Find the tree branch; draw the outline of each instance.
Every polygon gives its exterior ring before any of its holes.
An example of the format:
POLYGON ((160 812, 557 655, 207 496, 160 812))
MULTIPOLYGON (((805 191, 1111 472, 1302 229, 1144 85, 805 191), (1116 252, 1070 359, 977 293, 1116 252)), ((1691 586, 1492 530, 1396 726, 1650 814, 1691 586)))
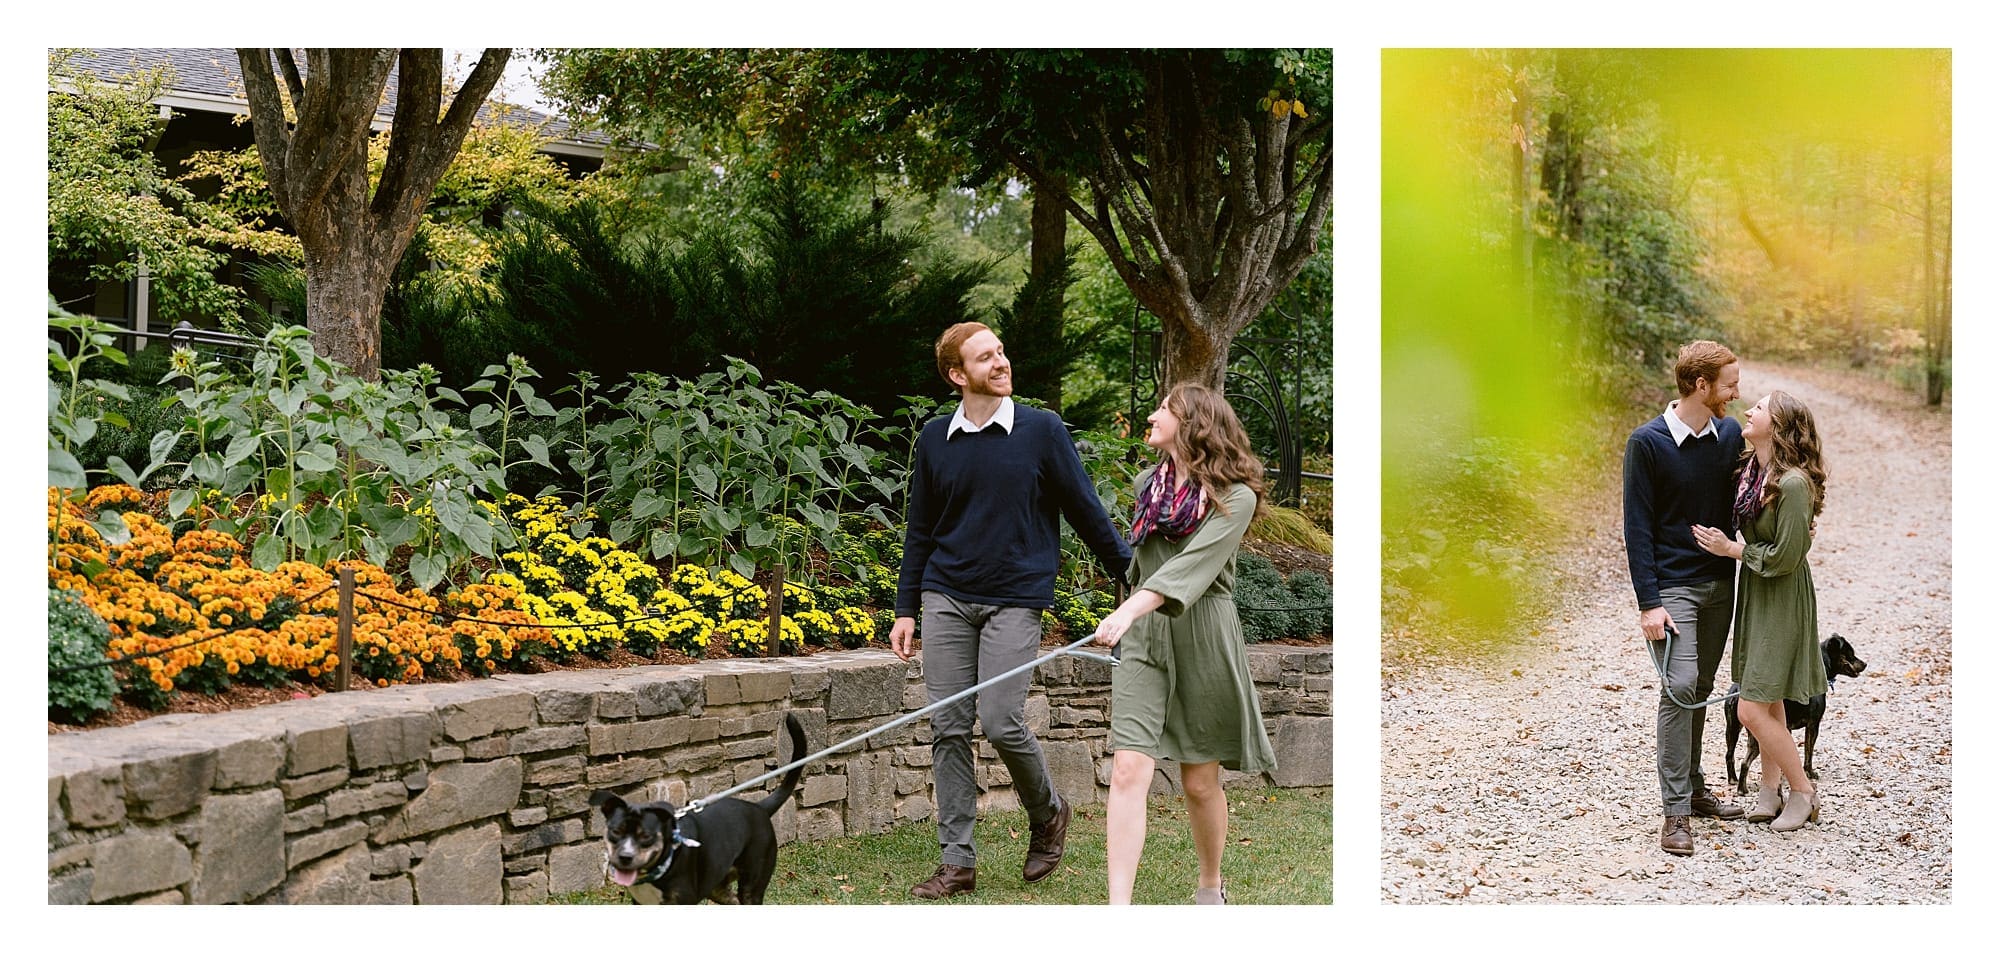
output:
POLYGON ((393 192, 386 166, 383 183, 375 198, 373 208, 399 237, 415 226, 423 208, 470 129, 477 114, 504 71, 511 48, 487 48, 441 120, 435 119, 442 97, 442 49, 403 52, 403 63, 418 65, 420 71, 399 81, 398 107, 391 135, 392 161, 399 141, 404 135, 406 116, 413 135, 403 163, 391 163, 399 172, 393 192))
POLYGON ((277 48, 276 54, 295 112, 300 108, 305 96, 305 88, 291 48, 277 48))
POLYGON ((442 100, 442 48, 422 49, 411 48, 398 50, 397 94, 383 170, 369 211, 391 231, 395 230, 396 210, 404 204, 419 169, 428 161, 436 135, 437 120, 442 100))
MULTIPOLYGON (((1055 187, 1058 180, 1022 152, 1009 152, 1009 161, 1030 179, 1036 189, 1045 196, 1056 198, 1070 215, 1094 237, 1104 249, 1114 269, 1129 286, 1134 286, 1143 279, 1138 270, 1124 253, 1112 228, 1108 210, 1100 204, 1096 216, 1085 210, 1066 189, 1055 187)), ((1093 187, 1093 197, 1098 194, 1093 187)))
POLYGON ((238 48, 239 64, 250 109, 254 139, 274 197, 288 217, 295 207, 289 197, 293 191, 287 159, 290 146, 282 105, 268 50, 261 48, 238 48))
POLYGON ((294 103, 298 121, 289 142, 293 152, 286 157, 292 180, 291 195, 296 207, 284 209, 296 227, 302 225, 300 211, 317 205, 358 155, 365 164, 367 139, 379 96, 394 58, 392 49, 309 49, 304 100, 294 103))

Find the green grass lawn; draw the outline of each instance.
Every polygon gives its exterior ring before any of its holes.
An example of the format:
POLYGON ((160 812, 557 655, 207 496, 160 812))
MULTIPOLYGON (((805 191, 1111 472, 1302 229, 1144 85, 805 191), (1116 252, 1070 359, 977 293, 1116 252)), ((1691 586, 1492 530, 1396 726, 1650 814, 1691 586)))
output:
MULTIPOLYGON (((1331 790, 1241 789, 1229 791, 1231 823, 1222 869, 1232 904, 1331 904, 1331 790)), ((912 823, 883 834, 782 846, 767 904, 922 904, 908 895, 907 888, 929 876, 938 862, 935 823, 912 823)), ((1024 884, 1019 871, 1029 842, 1025 812, 981 814, 974 833, 982 864, 976 891, 933 904, 1103 904, 1106 894, 1104 805, 1079 805, 1069 828, 1065 856, 1056 873, 1037 885, 1024 884)), ((1135 904, 1191 904, 1197 865, 1181 799, 1172 796, 1151 800, 1147 842, 1134 889, 1135 904)), ((553 898, 551 904, 625 903, 623 890, 609 885, 602 890, 553 898)))

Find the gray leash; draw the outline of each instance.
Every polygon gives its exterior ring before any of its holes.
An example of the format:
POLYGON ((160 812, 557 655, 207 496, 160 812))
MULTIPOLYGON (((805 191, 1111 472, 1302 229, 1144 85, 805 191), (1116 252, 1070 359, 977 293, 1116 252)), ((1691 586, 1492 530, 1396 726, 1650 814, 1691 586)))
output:
POLYGON ((1673 694, 1668 687, 1669 682, 1665 666, 1671 659, 1672 640, 1679 633, 1670 616, 1665 624, 1662 651, 1656 656, 1649 651, 1649 655, 1659 676, 1661 694, 1680 708, 1688 710, 1699 710, 1734 699, 1738 696, 1739 690, 1737 686, 1732 685, 1728 692, 1721 696, 1701 702, 1693 703, 1684 702, 1673 694))
POLYGON ((1116 657, 1078 651, 1081 646, 1095 638, 1094 632, 1068 645, 904 715, 864 733, 774 769, 752 779, 711 795, 692 801, 675 812, 676 818, 702 811, 707 804, 750 789, 762 787, 765 783, 794 769, 855 745, 971 695, 989 686, 1042 665, 1060 656, 1070 655, 1102 662, 1114 666, 1119 663, 1116 657))

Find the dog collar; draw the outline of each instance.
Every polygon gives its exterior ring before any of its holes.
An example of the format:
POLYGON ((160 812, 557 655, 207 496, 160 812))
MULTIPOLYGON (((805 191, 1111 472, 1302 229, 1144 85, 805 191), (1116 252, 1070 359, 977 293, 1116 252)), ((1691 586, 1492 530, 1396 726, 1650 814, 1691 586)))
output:
POLYGON ((649 871, 640 881, 649 883, 656 882, 665 876, 681 847, 701 847, 701 842, 683 835, 678 825, 672 835, 670 848, 659 864, 649 871))

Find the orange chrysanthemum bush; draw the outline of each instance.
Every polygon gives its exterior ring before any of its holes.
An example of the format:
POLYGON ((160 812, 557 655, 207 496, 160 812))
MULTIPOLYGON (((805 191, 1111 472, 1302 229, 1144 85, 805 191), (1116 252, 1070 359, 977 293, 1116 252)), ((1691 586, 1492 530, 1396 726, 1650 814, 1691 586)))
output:
POLYGON ((100 487, 79 505, 52 488, 49 497, 49 585, 70 590, 107 623, 112 635, 108 656, 131 661, 118 669, 123 691, 137 703, 159 708, 174 690, 220 692, 239 682, 273 687, 292 681, 330 680, 337 669, 337 572, 344 566, 356 572, 353 672, 379 686, 451 675, 460 670, 480 676, 517 663, 523 642, 548 639, 541 630, 509 630, 493 623, 533 622, 515 603, 515 594, 500 586, 476 584, 438 598, 420 590, 402 591, 381 567, 359 560, 321 566, 288 561, 267 572, 249 567, 242 544, 231 535, 195 528, 177 536, 149 513, 146 495, 100 487), (111 547, 90 524, 94 502, 117 512, 131 535, 128 543, 111 547), (475 617, 481 621, 443 619, 437 613, 475 617))

